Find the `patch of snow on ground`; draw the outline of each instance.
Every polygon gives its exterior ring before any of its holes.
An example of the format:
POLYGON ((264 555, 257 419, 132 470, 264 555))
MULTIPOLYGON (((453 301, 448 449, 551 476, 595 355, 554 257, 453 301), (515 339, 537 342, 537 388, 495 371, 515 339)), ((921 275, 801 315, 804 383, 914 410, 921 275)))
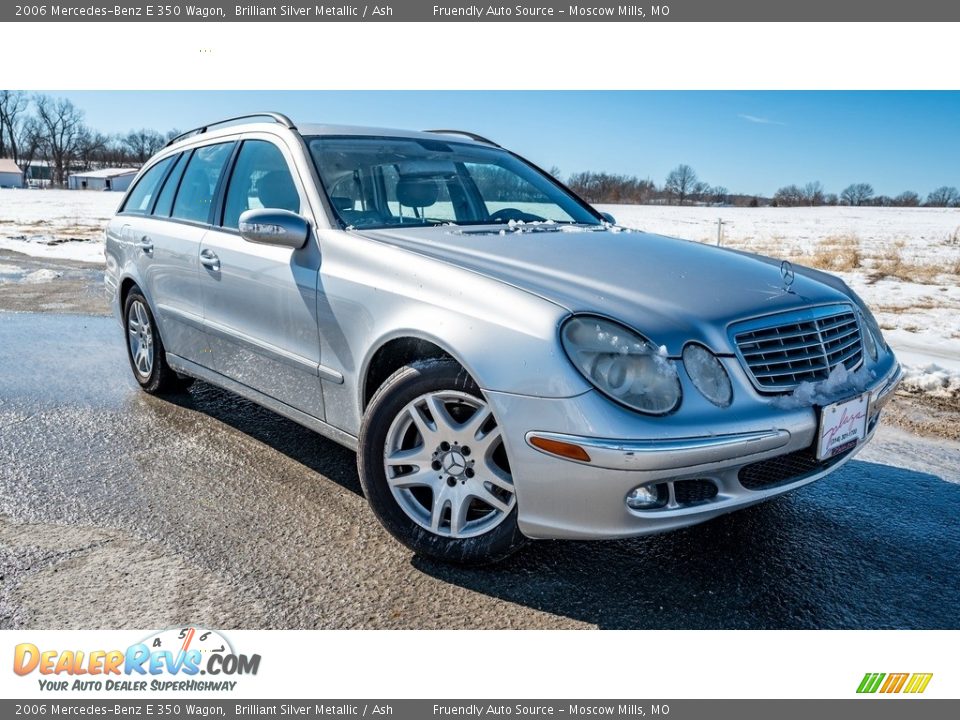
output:
POLYGON ((25 268, 7 263, 0 263, 0 285, 11 283, 26 283, 33 284, 49 282, 63 276, 64 273, 50 269, 42 269, 30 271, 25 268))
POLYGON ((960 398, 960 372, 943 367, 934 363, 919 366, 904 365, 904 378, 902 382, 902 388, 910 392, 926 394, 946 399, 953 399, 960 398))
POLYGON ((49 269, 40 269, 29 273, 23 277, 23 282, 32 284, 49 282, 58 278, 62 277, 63 273, 49 269))

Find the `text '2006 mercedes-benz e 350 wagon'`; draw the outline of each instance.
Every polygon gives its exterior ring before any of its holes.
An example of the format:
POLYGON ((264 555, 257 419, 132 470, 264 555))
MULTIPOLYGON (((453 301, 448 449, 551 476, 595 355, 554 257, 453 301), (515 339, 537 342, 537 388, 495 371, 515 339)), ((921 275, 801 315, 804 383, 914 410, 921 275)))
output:
POLYGON ((125 333, 133 375, 147 393, 177 392, 195 378, 226 388, 356 450, 361 484, 376 516, 395 537, 417 552, 460 563, 496 561, 532 538, 622 538, 687 526, 786 492, 822 477, 853 456, 874 433, 881 409, 900 380, 900 368, 867 306, 841 279, 765 257, 624 229, 528 161, 479 136, 452 130, 417 132, 323 125, 295 125, 282 114, 266 113, 200 127, 172 141, 143 167, 107 230, 107 288, 125 333))

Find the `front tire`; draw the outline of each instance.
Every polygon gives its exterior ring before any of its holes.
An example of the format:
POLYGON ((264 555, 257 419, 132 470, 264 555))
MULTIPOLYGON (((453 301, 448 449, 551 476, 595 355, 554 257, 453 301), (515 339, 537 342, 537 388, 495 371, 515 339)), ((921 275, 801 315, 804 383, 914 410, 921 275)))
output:
POLYGON ((181 377, 167 364, 164 346, 152 312, 146 299, 138 288, 134 287, 129 291, 124 304, 124 325, 127 337, 127 354, 134 377, 143 390, 151 394, 161 394, 183 392, 192 382, 192 378, 181 377))
POLYGON ((424 360, 396 371, 373 396, 364 417, 359 440, 358 465, 361 485, 375 515, 394 537, 417 553, 445 561, 466 564, 488 564, 507 558, 527 541, 517 526, 516 495, 499 424, 479 389, 459 364, 451 360, 424 360))

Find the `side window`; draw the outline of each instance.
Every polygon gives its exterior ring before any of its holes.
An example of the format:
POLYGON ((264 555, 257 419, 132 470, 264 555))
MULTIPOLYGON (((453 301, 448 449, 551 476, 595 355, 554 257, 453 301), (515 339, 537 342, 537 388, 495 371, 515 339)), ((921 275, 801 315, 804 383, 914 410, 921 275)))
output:
POLYGON ((243 143, 229 181, 222 226, 228 228, 238 228, 240 215, 247 210, 267 208, 301 212, 300 197, 286 161, 280 149, 270 142, 259 140, 248 140, 243 143))
POLYGON ((181 219, 204 223, 208 221, 216 187, 225 164, 234 146, 233 142, 200 147, 194 151, 185 169, 173 206, 172 216, 181 219))
POLYGON ((157 189, 173 159, 172 157, 161 160, 148 170, 140 179, 134 187, 126 201, 122 212, 140 214, 148 213, 153 200, 156 196, 157 189))
POLYGON ((169 217, 172 211, 174 197, 190 153, 186 152, 178 155, 173 168, 167 177, 159 193, 157 202, 154 208, 153 215, 164 217, 169 217))

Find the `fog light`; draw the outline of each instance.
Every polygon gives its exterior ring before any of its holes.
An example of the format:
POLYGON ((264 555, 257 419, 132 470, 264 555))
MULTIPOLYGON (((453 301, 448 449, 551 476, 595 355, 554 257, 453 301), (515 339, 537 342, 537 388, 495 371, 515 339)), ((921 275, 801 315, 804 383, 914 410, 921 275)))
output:
POLYGON ((626 503, 629 508, 636 510, 642 510, 655 508, 665 504, 665 485, 660 484, 658 485, 645 485, 636 487, 629 492, 626 497, 626 503))

